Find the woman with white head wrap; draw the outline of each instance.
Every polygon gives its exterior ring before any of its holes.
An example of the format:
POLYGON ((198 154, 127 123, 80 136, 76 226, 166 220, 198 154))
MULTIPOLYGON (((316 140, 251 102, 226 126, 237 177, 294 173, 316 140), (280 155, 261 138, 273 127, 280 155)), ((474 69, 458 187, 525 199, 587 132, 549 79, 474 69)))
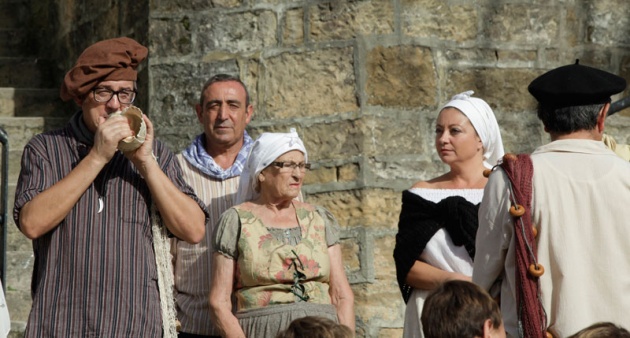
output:
POLYGON ((304 144, 292 128, 289 133, 263 133, 253 144, 242 174, 237 195, 237 204, 221 215, 213 236, 213 269, 210 296, 210 309, 212 317, 222 336, 227 337, 274 337, 296 319, 308 316, 318 316, 325 317, 350 327, 354 332, 354 297, 343 268, 339 238, 340 228, 334 216, 324 208, 301 202, 297 199, 306 173, 310 166, 304 144), (237 300, 234 314, 232 300, 237 300))
POLYGON ((399 226, 394 253, 399 287, 407 305, 406 310, 403 337, 423 337, 420 319, 424 301, 429 292, 445 281, 455 279, 471 281, 473 259, 475 251, 475 238, 478 224, 477 213, 487 179, 483 174, 484 170, 495 165, 504 153, 499 127, 491 108, 484 100, 471 96, 473 91, 468 91, 456 95, 440 109, 435 128, 435 146, 441 161, 449 166, 450 170, 446 173, 430 180, 416 182, 410 189, 403 192, 399 226))

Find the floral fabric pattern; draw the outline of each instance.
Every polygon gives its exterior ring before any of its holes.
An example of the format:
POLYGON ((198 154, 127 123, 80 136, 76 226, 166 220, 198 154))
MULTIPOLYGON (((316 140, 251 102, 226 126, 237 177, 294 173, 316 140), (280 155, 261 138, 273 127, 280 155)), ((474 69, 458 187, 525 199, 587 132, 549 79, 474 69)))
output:
POLYGON ((329 288, 330 262, 326 240, 324 219, 318 214, 312 206, 295 201, 295 205, 298 222, 302 232, 302 240, 296 245, 286 244, 271 236, 267 227, 273 227, 273 224, 265 224, 247 208, 247 204, 235 207, 241 221, 241 235, 238 242, 237 279, 236 289, 237 310, 242 311, 277 304, 286 304, 305 301, 322 304, 330 304, 329 288))

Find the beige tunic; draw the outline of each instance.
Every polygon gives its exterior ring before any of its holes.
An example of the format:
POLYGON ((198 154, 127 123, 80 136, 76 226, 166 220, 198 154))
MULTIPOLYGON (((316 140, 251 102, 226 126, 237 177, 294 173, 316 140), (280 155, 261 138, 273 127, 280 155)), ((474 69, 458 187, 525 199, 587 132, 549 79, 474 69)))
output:
MULTIPOLYGON (((542 298, 550 331, 557 337, 566 337, 596 322, 609 321, 628 326, 630 315, 630 222, 630 164, 617 156, 601 142, 586 140, 559 140, 538 148, 532 155, 534 170, 532 208, 533 221, 538 229, 538 259, 546 271, 541 278, 542 298)), ((490 176, 479 211, 479 226, 476 242, 476 253, 473 270, 473 281, 489 291, 497 279, 501 279, 501 306, 507 333, 512 336, 518 336, 515 296, 515 253, 512 221, 507 211, 510 207, 506 175, 500 169, 490 176)))

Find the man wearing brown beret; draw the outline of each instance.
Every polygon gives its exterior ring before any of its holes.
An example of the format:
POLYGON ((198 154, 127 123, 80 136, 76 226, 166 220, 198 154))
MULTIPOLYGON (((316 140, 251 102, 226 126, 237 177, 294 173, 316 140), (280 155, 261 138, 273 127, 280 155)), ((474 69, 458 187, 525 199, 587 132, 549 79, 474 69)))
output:
POLYGON ((96 42, 82 53, 74 66, 66 75, 61 90, 62 99, 75 101, 81 108, 64 128, 35 136, 25 147, 15 196, 14 219, 20 230, 33 241, 35 260, 32 283, 33 302, 26 329, 26 337, 174 337, 174 309, 171 292, 172 282, 166 233, 191 243, 199 242, 204 236, 207 213, 205 206, 182 179, 179 165, 173 154, 160 142, 154 139, 153 124, 145 115, 141 116, 146 128, 146 138, 137 149, 123 152, 118 150, 120 140, 135 136, 127 118, 113 114, 132 105, 136 95, 137 66, 147 57, 147 49, 130 38, 118 38, 96 42))
POLYGON ((552 141, 536 149, 533 154, 506 155, 500 168, 490 175, 479 210, 479 222, 472 280, 487 290, 500 285, 500 303, 506 331, 510 337, 566 337, 596 322, 628 323, 630 311, 630 246, 627 242, 630 235, 628 202, 630 198, 630 164, 608 149, 602 140, 607 113, 610 107, 611 96, 624 90, 627 81, 616 75, 578 63, 554 69, 535 79, 527 88, 538 101, 538 116, 552 141))

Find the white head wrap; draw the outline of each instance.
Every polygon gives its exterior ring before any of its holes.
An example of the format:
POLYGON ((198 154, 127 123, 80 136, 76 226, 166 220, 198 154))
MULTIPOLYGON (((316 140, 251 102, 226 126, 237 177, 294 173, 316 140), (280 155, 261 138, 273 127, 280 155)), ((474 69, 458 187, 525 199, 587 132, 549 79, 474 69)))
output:
POLYGON ((308 162, 307 152, 302 141, 293 127, 289 133, 263 133, 253 144, 241 175, 237 195, 236 203, 238 204, 255 199, 260 195, 256 190, 258 183, 258 177, 261 171, 267 167, 280 156, 285 153, 294 150, 300 150, 304 155, 305 161, 308 162))
POLYGON ((448 107, 456 108, 466 115, 475 129, 482 142, 484 149, 484 166, 491 169, 504 154, 504 150, 499 127, 495 116, 491 108, 484 100, 470 96, 475 92, 471 91, 467 91, 453 96, 451 100, 440 109, 440 111, 448 107))

